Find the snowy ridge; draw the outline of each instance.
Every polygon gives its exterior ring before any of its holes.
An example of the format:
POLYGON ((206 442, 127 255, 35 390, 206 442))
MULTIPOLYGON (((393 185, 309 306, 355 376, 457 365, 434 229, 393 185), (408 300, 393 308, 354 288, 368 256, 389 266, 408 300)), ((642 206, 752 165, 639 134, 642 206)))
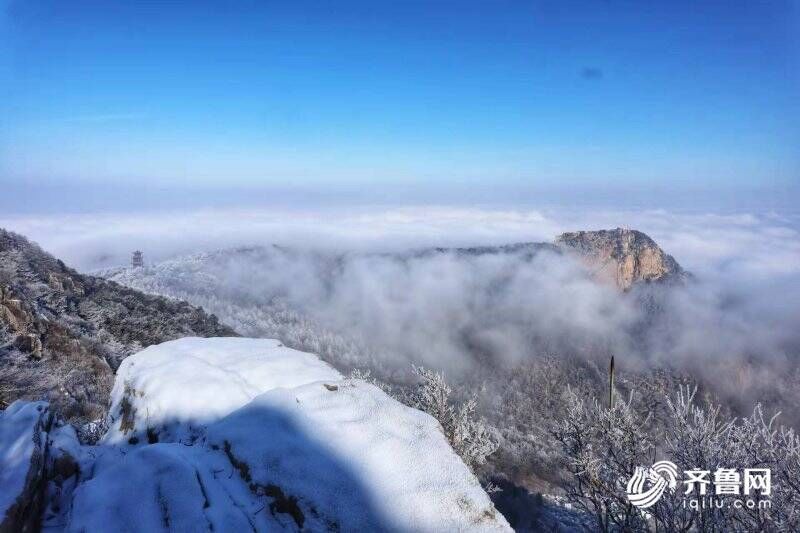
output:
POLYGON ((289 349, 274 340, 231 338, 187 338, 151 347, 126 359, 120 368, 114 390, 109 431, 99 446, 88 448, 81 459, 81 475, 72 497, 71 512, 51 521, 69 531, 123 529, 138 531, 192 530, 235 531, 247 530, 362 531, 510 531, 473 475, 451 449, 434 418, 397 402, 375 387, 360 380, 347 379, 313 355, 289 349))

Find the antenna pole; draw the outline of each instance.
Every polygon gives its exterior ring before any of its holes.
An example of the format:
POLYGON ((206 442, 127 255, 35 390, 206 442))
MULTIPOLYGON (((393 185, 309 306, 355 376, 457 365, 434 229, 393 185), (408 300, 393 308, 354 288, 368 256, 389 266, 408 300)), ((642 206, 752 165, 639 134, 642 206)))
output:
POLYGON ((614 357, 613 354, 610 361, 609 376, 609 389, 608 393, 609 403, 609 408, 613 408, 614 402, 614 388, 615 368, 615 364, 614 357))

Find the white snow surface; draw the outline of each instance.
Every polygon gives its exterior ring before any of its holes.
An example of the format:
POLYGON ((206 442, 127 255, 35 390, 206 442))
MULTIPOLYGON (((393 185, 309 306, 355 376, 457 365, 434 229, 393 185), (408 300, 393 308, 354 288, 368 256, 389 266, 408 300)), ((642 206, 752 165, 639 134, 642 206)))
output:
POLYGON ((401 404, 376 387, 359 380, 347 379, 313 355, 289 349, 274 340, 231 338, 187 338, 150 347, 126 359, 119 370, 112 397, 111 428, 102 443, 85 455, 70 514, 63 519, 68 531, 240 531, 244 530, 363 531, 511 531, 505 519, 498 513, 476 479, 449 446, 438 423, 431 416, 401 404))
POLYGON ((125 359, 119 367, 111 395, 113 423, 103 442, 117 443, 130 438, 130 433, 121 431, 123 400, 135 411, 135 430, 137 434, 157 426, 166 426, 179 433, 173 437, 185 437, 187 432, 197 425, 216 420, 245 405, 259 394, 277 388, 290 388, 316 381, 343 379, 340 373, 318 359, 316 355, 297 351, 283 346, 279 341, 267 339, 227 338, 199 338, 191 337, 151 346, 125 359))
POLYGON ((40 443, 44 438, 40 422, 48 411, 48 404, 44 402, 34 402, 16 401, 0 413, 0 522, 19 496, 23 492, 29 472, 35 463, 39 463, 44 459, 33 456, 41 451, 40 443))

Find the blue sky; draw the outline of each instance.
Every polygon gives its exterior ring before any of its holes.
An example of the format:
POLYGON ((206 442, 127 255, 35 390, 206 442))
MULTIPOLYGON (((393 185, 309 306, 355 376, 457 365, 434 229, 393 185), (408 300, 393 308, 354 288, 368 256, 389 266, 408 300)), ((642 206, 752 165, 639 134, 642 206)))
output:
POLYGON ((679 202, 723 197, 744 204, 758 196, 764 204, 796 202, 800 171, 800 2, 789 2, 546 2, 483 1, 313 2, 38 2, 4 2, 0 49, 0 181, 7 186, 3 207, 18 207, 23 195, 39 190, 49 203, 69 191, 101 191, 87 206, 124 205, 125 198, 196 194, 200 202, 258 197, 300 201, 309 197, 345 201, 472 202, 529 203, 536 198, 632 198, 652 204, 668 197, 679 202), (121 199, 111 187, 126 191, 121 199))

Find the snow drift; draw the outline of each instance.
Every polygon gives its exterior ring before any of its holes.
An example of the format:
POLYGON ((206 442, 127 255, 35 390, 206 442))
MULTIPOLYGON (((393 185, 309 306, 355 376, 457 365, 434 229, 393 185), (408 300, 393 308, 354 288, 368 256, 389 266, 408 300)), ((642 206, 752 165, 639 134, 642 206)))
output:
POLYGON ((235 338, 187 338, 150 347, 126 359, 118 371, 109 422, 111 427, 97 446, 84 446, 79 454, 77 480, 48 490, 59 495, 58 505, 49 505, 44 524, 48 530, 85 531, 238 531, 242 530, 367 531, 506 531, 510 529, 476 479, 449 446, 438 423, 428 415, 399 403, 371 384, 344 377, 315 356, 283 347, 278 341, 235 338))

